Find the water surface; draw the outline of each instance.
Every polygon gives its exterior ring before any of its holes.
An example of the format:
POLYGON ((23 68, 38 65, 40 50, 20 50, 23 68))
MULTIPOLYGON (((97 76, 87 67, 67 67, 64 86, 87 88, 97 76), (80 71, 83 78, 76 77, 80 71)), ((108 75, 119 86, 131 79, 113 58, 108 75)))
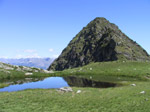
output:
MULTIPOLYGON (((0 89, 0 92, 9 91, 7 92, 18 91, 28 89, 34 89, 39 88, 43 89, 56 88, 67 87, 69 86, 65 80, 61 77, 49 77, 47 78, 46 78, 43 80, 35 82, 29 82, 21 84, 10 85, 10 86, 3 88, 0 89)), ((20 80, 17 82, 21 82, 20 80)))
POLYGON ((117 85, 118 84, 107 82, 97 81, 90 79, 78 77, 72 76, 68 77, 56 77, 40 78, 33 78, 17 79, 12 81, 12 80, 4 82, 2 83, 6 83, 10 85, 11 86, 5 87, 0 89, 0 92, 9 91, 7 92, 18 91, 28 89, 50 89, 54 88, 69 87, 69 86, 74 87, 86 87, 101 88, 116 87, 117 85))

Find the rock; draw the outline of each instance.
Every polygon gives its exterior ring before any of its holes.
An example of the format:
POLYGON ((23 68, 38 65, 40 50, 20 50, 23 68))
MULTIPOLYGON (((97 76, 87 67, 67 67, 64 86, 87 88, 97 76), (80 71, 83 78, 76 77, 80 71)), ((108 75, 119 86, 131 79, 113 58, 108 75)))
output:
POLYGON ((3 69, 8 70, 14 70, 14 68, 10 67, 6 67, 3 69))
POLYGON ((43 70, 44 73, 55 73, 53 71, 43 70))
POLYGON ((79 90, 76 92, 77 94, 81 93, 81 90, 79 90))
POLYGON ((22 72, 25 72, 25 75, 33 75, 33 72, 37 72, 46 73, 55 73, 53 71, 43 70, 44 69, 30 67, 22 66, 13 65, 2 63, 0 61, 0 71, 7 73, 11 73, 11 70, 22 72))
POLYGON ((19 67, 15 70, 20 71, 21 71, 23 70, 19 67))
POLYGON ((11 72, 4 69, 0 69, 0 71, 5 73, 10 74, 11 72))
POLYGON ((26 76, 33 75, 33 73, 25 73, 26 76))
POLYGON ((67 92, 72 92, 73 91, 71 87, 63 87, 57 90, 60 90, 58 91, 67 92))
POLYGON ((122 70, 118 69, 116 70, 120 71, 122 70))
POLYGON ((131 86, 136 86, 136 84, 131 84, 131 86))
POLYGON ((145 91, 141 91, 140 94, 145 94, 145 91))
POLYGON ((12 72, 9 71, 5 71, 5 73, 10 74, 12 72))
POLYGON ((38 70, 34 70, 34 72, 40 72, 38 70))
POLYGON ((23 65, 23 69, 22 67, 23 71, 33 72, 32 71, 32 69, 28 67, 24 66, 23 65))
POLYGON ((60 71, 65 69, 79 67, 86 65, 93 62, 99 62, 114 61, 118 61, 116 60, 122 61, 124 58, 123 62, 128 61, 126 60, 143 61, 150 60, 149 54, 139 45, 123 33, 121 31, 115 24, 111 23, 107 20, 104 18, 97 18, 92 21, 85 27, 72 39, 68 45, 62 52, 60 56, 52 63, 48 69, 49 70, 56 70, 60 71))

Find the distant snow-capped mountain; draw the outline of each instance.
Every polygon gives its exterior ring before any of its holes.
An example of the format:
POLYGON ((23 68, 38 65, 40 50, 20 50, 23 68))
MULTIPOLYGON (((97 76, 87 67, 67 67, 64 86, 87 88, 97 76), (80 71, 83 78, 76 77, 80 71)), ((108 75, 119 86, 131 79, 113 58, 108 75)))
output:
POLYGON ((49 66, 54 60, 53 58, 26 58, 14 59, 0 58, 0 61, 4 63, 7 63, 13 65, 26 66, 30 67, 34 67, 38 68, 47 69, 49 66))

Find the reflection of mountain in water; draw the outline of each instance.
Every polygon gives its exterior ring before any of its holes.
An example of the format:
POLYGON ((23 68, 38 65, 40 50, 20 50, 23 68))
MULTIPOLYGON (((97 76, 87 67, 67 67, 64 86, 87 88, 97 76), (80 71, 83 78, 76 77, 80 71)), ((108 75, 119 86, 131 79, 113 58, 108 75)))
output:
POLYGON ((67 82, 69 86, 82 87, 88 87, 103 88, 113 87, 117 86, 117 84, 108 82, 102 82, 91 80, 88 79, 75 77, 71 76, 72 77, 64 77, 64 80, 67 81, 67 82))

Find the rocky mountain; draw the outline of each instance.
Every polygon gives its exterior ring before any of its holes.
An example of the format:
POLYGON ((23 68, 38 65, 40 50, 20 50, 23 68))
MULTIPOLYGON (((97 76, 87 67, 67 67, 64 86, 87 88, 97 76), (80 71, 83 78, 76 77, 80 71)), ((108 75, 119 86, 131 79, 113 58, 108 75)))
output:
POLYGON ((47 69, 49 66, 54 60, 55 59, 49 58, 28 58, 14 59, 0 58, 0 61, 4 63, 7 63, 13 65, 25 66, 39 68, 43 69, 47 69))
POLYGON ((148 53, 138 44, 123 33, 122 32, 115 24, 111 23, 107 20, 104 18, 98 18, 100 17, 96 18, 92 21, 77 34, 71 41, 68 45, 62 52, 60 56, 54 61, 48 69, 49 70, 62 70, 81 66, 86 65, 92 62, 102 62, 107 61, 124 60, 128 60, 143 61, 150 60, 148 53))

